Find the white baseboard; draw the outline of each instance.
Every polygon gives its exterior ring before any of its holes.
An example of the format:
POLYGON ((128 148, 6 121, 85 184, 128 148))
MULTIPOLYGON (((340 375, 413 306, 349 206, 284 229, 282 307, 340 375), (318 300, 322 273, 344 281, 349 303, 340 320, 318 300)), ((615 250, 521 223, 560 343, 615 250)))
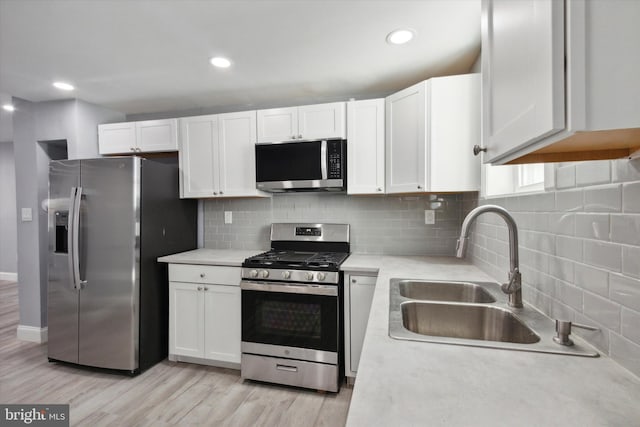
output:
POLYGON ((17 281, 17 273, 4 272, 0 272, 0 280, 17 281))
POLYGON ((27 341, 31 342, 42 343, 47 342, 48 338, 48 328, 46 327, 42 328, 30 326, 22 325, 18 325, 17 332, 17 338, 22 341, 27 341))

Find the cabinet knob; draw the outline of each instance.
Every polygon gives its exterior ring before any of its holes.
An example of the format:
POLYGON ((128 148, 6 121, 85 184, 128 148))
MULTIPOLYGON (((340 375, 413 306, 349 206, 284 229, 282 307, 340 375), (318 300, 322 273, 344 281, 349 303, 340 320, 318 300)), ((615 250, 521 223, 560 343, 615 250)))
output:
POLYGON ((204 287, 204 291, 208 291, 208 287, 204 287))
POLYGON ((302 139, 303 136, 300 134, 299 136, 298 134, 298 139, 302 139))
POLYGON ((417 189, 421 189, 423 187, 419 185, 418 184, 417 189))
POLYGON ((131 147, 130 150, 134 152, 135 152, 135 148, 133 147, 131 147))
POLYGON ((352 283, 355 283, 353 284, 357 283, 357 280, 356 279, 352 279, 352 283))
POLYGON ((205 274, 204 273, 200 273, 200 278, 204 278, 205 276, 205 274))
POLYGON ((297 136, 293 135, 292 134, 291 139, 296 139, 296 137, 297 136))
POLYGON ((383 190, 381 188, 377 188, 377 191, 380 192, 383 190))
POLYGON ((197 289, 198 291, 202 291, 202 287, 198 286, 197 289))
POLYGON ((221 195, 225 194, 221 191, 218 193, 221 195))
POLYGON ((213 192, 213 195, 217 195, 218 193, 217 192, 213 192))
POLYGON ((476 156, 480 154, 480 152, 487 152, 487 148, 485 147, 479 147, 481 146, 476 144, 473 148, 473 154, 476 156))

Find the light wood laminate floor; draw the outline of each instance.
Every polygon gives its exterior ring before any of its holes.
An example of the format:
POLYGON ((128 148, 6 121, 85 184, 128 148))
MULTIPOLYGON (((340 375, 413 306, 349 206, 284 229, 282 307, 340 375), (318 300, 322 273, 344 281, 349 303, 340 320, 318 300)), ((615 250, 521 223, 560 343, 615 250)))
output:
POLYGON ((0 281, 0 403, 48 404, 69 403, 71 425, 110 426, 281 426, 341 426, 345 424, 352 389, 344 386, 338 394, 326 393, 253 382, 243 382, 238 371, 184 363, 175 363, 165 360, 134 378, 72 367, 47 362, 46 345, 20 341, 16 337, 18 318, 18 295, 16 283, 0 281))

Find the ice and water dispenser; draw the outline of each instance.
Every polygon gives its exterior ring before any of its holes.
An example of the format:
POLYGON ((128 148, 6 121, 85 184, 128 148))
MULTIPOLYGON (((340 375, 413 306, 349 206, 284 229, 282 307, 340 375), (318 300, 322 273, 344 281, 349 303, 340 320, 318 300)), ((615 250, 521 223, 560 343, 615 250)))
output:
POLYGON ((54 249, 56 253, 68 253, 68 226, 69 228, 68 219, 68 211, 57 211, 55 214, 55 249, 54 249))

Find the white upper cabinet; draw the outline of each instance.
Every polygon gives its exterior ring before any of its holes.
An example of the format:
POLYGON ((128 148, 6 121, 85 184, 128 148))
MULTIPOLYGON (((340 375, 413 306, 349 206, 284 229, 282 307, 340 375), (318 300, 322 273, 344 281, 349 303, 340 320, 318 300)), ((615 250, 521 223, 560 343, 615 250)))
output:
POLYGON ((259 195, 256 185, 255 174, 256 111, 244 112, 220 114, 218 118, 219 132, 219 161, 217 165, 219 173, 219 194, 225 196, 246 196, 259 195))
POLYGON ((265 195, 256 189, 255 181, 256 111, 180 118, 180 148, 179 152, 181 175, 181 197, 186 198, 221 197, 244 197, 265 195))
POLYGON ((385 156, 385 128, 384 99, 372 99, 374 100, 351 101, 347 103, 347 171, 348 175, 347 184, 347 194, 383 194, 385 190, 384 160, 385 156))
POLYGON ((145 121, 104 124, 98 125, 98 132, 99 150, 100 154, 128 154, 150 152, 170 152, 178 150, 177 137, 177 119, 167 119, 165 120, 151 120, 145 121))
POLYGON ((257 139, 259 143, 272 142, 334 138, 345 138, 346 134, 345 117, 345 102, 331 103, 285 108, 258 110, 257 115, 257 139))
POLYGON ((181 197, 186 198, 213 197, 218 187, 217 176, 218 144, 218 119, 217 115, 190 117, 180 119, 180 145, 179 152, 181 188, 181 197))
POLYGON ((446 192, 477 191, 480 186, 480 160, 473 155, 472 147, 480 142, 480 77, 478 73, 429 79, 387 97, 385 105, 386 125, 386 150, 385 163, 386 193, 446 192))
POLYGON ((623 0, 597 1, 523 0, 482 0, 482 51, 483 145, 487 150, 483 161, 498 164, 567 161, 626 157, 640 149, 640 87, 637 79, 640 74, 640 57, 638 53, 640 2, 623 0))

